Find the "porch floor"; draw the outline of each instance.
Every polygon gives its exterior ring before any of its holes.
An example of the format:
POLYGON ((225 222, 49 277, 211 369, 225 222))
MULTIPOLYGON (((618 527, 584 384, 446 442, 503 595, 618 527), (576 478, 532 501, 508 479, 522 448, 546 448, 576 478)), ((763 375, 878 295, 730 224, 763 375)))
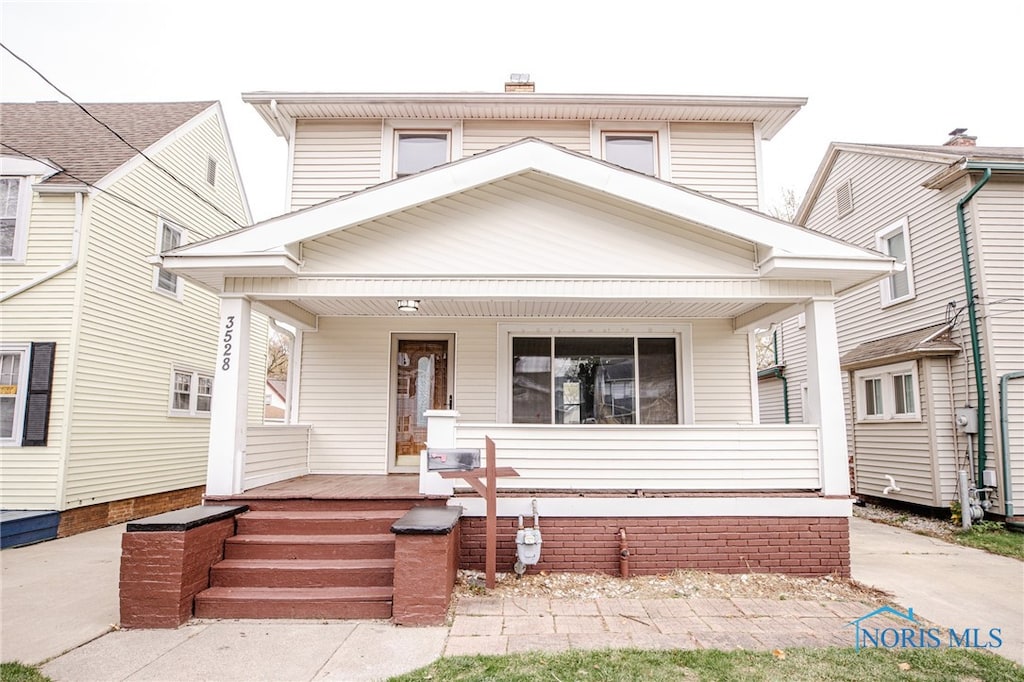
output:
POLYGON ((424 495, 419 492, 419 474, 358 475, 309 474, 250 489, 237 495, 207 496, 205 500, 219 502, 253 500, 293 500, 298 499, 321 500, 374 500, 378 499, 405 500, 448 499, 424 495))

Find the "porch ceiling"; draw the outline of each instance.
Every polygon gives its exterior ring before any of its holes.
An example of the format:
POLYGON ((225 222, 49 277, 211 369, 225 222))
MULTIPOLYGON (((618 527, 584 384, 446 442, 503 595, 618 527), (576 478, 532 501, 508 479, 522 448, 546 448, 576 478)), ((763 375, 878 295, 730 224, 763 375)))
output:
POLYGON ((453 299, 434 298, 421 300, 417 313, 398 313, 395 298, 296 298, 292 303, 317 316, 389 317, 459 317, 516 318, 520 317, 539 318, 731 318, 759 307, 764 301, 625 300, 613 301, 584 301, 453 299))

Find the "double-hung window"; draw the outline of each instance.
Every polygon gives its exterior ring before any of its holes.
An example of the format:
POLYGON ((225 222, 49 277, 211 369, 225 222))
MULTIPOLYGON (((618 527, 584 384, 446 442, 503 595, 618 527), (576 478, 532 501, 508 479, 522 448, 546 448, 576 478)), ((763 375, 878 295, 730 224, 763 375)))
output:
POLYGON ((22 261, 24 257, 28 216, 28 206, 31 197, 28 177, 0 177, 0 261, 22 261))
POLYGON ((911 299, 915 296, 913 276, 910 253, 910 246, 908 221, 903 219, 881 230, 876 233, 876 242, 878 250, 892 257, 905 268, 901 271, 894 273, 880 283, 881 303, 883 307, 911 299))
MULTIPOLYGON (((181 299, 183 290, 183 283, 179 276, 164 269, 159 266, 155 266, 153 290, 181 299)), ((185 242, 185 233, 183 229, 169 222, 161 220, 158 229, 158 252, 162 254, 180 246, 185 242)))
POLYGON ((553 424, 680 424, 680 400, 678 344, 676 336, 554 336, 524 335, 511 338, 512 380, 511 415, 512 423, 553 424))
POLYGON ((28 364, 28 348, 6 347, 0 351, 0 443, 7 445, 21 445, 22 424, 25 408, 26 387, 28 364))
POLYGON ((919 420, 917 367, 915 361, 901 363, 856 371, 854 375, 856 389, 858 394, 857 405, 857 416, 859 421, 919 420))
POLYGON ((170 414, 174 416, 209 416, 211 407, 213 387, 213 375, 205 373, 175 369, 172 374, 170 414))

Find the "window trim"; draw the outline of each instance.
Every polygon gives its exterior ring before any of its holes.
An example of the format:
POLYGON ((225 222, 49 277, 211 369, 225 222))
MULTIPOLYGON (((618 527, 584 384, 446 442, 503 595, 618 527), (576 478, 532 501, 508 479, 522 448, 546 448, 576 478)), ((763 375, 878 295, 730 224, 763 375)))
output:
MULTIPOLYGON (((692 324, 588 324, 582 323, 578 325, 540 324, 532 325, 510 324, 498 324, 498 368, 497 385, 498 393, 497 416, 499 423, 512 424, 512 337, 535 336, 568 337, 594 337, 675 338, 677 357, 677 397, 681 404, 678 409, 680 421, 675 426, 694 423, 694 412, 692 324)), ((525 426, 549 426, 578 428, 585 425, 541 425, 525 426)), ((630 424, 628 428, 644 428, 652 425, 630 424)))
POLYGON ((668 122, 634 121, 591 121, 591 157, 605 160, 605 148, 604 141, 607 134, 635 135, 645 133, 655 135, 655 174, 650 176, 671 181, 670 130, 668 122))
POLYGON ((25 264, 27 248, 27 235, 29 227, 32 196, 32 180, 30 176, 7 174, 0 175, 0 179, 19 181, 18 194, 18 204, 15 216, 15 223, 13 245, 11 256, 0 256, 0 262, 7 264, 25 264))
POLYGON ((896 274, 888 276, 879 282, 880 299, 882 309, 916 298, 916 294, 914 282, 908 219, 904 218, 891 224, 875 233, 875 240, 877 251, 890 256, 886 241, 897 233, 902 233, 906 256, 904 262, 908 288, 908 294, 896 298, 892 298, 892 279, 896 274))
POLYGON ((199 377, 208 378, 211 383, 211 408, 215 381, 215 372, 194 370, 177 366, 172 366, 170 374, 168 406, 168 416, 173 417, 204 418, 209 419, 212 411, 201 411, 197 409, 199 381, 199 377), (177 374, 190 375, 189 392, 189 410, 174 408, 175 384, 177 374))
POLYGON ((381 149, 381 181, 388 181, 396 179, 398 140, 398 133, 414 133, 418 132, 432 134, 440 132, 447 132, 449 137, 448 154, 447 163, 462 158, 463 152, 463 133, 461 120, 435 120, 399 119, 385 119, 382 124, 381 149))
POLYGON ((20 354, 18 382, 19 391, 16 395, 14 409, 14 418, 12 426, 12 433, 10 438, 0 438, 0 445, 6 448, 13 447, 22 447, 27 394, 29 389, 28 378, 31 361, 31 344, 23 343, 5 343, 0 346, 0 354, 20 354))
MULTIPOLYGON (((160 264, 155 264, 153 270, 152 290, 156 293, 179 301, 183 301, 184 287, 184 281, 181 276, 173 273, 175 277, 176 287, 174 292, 160 286, 160 274, 163 270, 160 264)), ((155 250, 158 256, 162 254, 163 234, 165 227, 179 232, 179 247, 188 243, 188 232, 177 223, 161 218, 157 224, 155 250)))
POLYGON ((853 384, 856 395, 856 419, 860 423, 895 422, 921 422, 921 390, 917 361, 912 360, 903 362, 864 369, 853 372, 853 384), (910 375, 913 385, 914 411, 906 413, 895 413, 896 391, 894 377, 910 375), (879 380, 881 384, 882 413, 871 415, 867 414, 867 401, 864 383, 869 380, 879 380))

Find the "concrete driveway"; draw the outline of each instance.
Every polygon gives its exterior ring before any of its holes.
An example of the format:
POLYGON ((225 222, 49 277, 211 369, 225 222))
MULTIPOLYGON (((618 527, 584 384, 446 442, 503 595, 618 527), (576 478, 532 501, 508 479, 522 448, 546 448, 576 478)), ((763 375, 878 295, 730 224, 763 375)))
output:
POLYGON ((986 636, 991 628, 1000 628, 1003 644, 992 651, 1024 664, 1024 562, 953 544, 893 527, 854 517, 851 521, 851 551, 852 577, 857 581, 893 593, 895 602, 904 607, 912 607, 916 615, 942 626, 954 628, 960 634, 964 628, 979 628, 982 641, 989 641, 986 636))

